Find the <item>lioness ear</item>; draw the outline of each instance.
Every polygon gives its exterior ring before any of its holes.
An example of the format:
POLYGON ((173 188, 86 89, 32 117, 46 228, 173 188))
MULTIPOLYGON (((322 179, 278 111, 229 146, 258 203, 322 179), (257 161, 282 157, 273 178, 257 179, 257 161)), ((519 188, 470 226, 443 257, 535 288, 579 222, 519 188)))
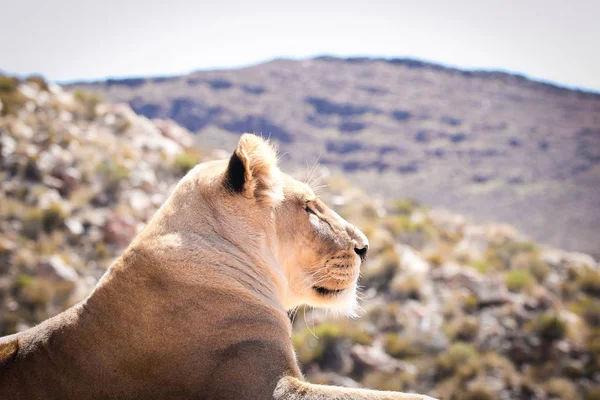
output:
POLYGON ((283 200, 283 187, 281 173, 277 165, 277 157, 274 149, 265 139, 252 134, 245 134, 241 136, 237 148, 231 156, 225 175, 225 184, 233 193, 237 193, 250 198, 255 198, 260 205, 274 206, 283 200))

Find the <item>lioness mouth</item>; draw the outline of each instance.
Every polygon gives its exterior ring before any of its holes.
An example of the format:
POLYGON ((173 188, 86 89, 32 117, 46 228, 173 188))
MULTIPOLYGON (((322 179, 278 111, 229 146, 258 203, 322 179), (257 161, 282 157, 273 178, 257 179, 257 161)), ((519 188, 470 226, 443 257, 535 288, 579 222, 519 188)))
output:
POLYGON ((313 289, 319 294, 323 296, 327 296, 336 295, 346 289, 326 289, 328 288, 318 286, 314 286, 313 289))

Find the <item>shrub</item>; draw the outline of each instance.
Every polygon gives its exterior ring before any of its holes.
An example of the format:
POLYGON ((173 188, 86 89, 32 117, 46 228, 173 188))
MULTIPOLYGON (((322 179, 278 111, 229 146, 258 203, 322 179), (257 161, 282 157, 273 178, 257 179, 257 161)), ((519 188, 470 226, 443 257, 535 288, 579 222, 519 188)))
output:
POLYGON ((507 239, 501 243, 491 248, 488 252, 488 260, 498 268, 505 268, 509 266, 512 259, 516 254, 536 252, 537 248, 533 242, 525 241, 518 241, 507 239))
POLYGON ((534 279, 528 270, 520 269, 516 269, 508 272, 505 277, 505 283, 508 289, 513 292, 519 292, 528 289, 532 287, 534 283, 534 279))
POLYGON ((390 247, 382 252, 381 256, 377 258, 373 258, 367 261, 362 269, 362 276, 361 283, 368 287, 373 287, 379 290, 387 288, 390 282, 400 267, 400 257, 394 248, 390 247))
POLYGON ((451 347, 437 357, 436 362, 436 369, 439 376, 443 377, 455 375, 466 377, 474 375, 477 369, 479 357, 476 348, 470 344, 462 342, 458 342, 451 345, 451 347))
POLYGON ((596 299, 586 296, 581 299, 577 302, 571 303, 570 308, 571 310, 581 316, 585 320, 587 324, 595 328, 600 326, 600 302, 596 299))
POLYGON ((0 102, 2 105, 1 115, 4 116, 15 113, 26 104, 27 98, 18 90, 19 80, 15 77, 11 77, 3 75, 0 75, 0 102))
POLYGON ((476 388, 471 388, 466 391, 460 398, 462 400, 494 400, 498 398, 492 391, 484 387, 474 387, 476 388))
POLYGON ((39 89, 44 91, 48 91, 49 89, 48 83, 46 81, 42 76, 38 75, 31 75, 25 79, 26 82, 36 84, 39 88, 39 89))
POLYGON ((511 264, 514 269, 524 269, 528 270, 531 274, 538 282, 542 283, 551 271, 550 266, 544 261, 539 258, 539 254, 535 252, 526 253, 520 254, 516 256, 511 264))
POLYGON ((62 225, 65 219, 65 215, 60 204, 56 203, 52 203, 48 208, 43 210, 42 217, 42 225, 45 232, 49 233, 58 228, 62 225))
POLYGON ((394 391, 402 391, 407 389, 407 387, 415 383, 415 376, 407 372, 387 372, 376 370, 366 375, 362 381, 362 384, 366 387, 379 390, 394 391))
POLYGON ((303 331, 292 334, 292 343, 297 352, 298 359, 301 363, 306 364, 322 361, 325 351, 329 345, 340 340, 346 339, 356 343, 370 345, 373 341, 373 336, 366 332, 351 328, 342 324, 324 323, 315 326, 313 329, 306 327, 303 331))
POLYGON ((484 274, 489 270, 490 266, 490 264, 485 260, 480 260, 473 260, 468 263, 468 267, 469 266, 475 269, 479 272, 483 274, 484 274))
POLYGON ((178 154, 175 158, 174 163, 174 167, 180 175, 184 175, 185 174, 194 167, 200 162, 200 158, 199 153, 188 150, 178 154))
POLYGON ((36 306, 44 306, 55 297, 55 291, 51 283, 47 279, 30 277, 25 275, 20 275, 17 281, 17 285, 20 293, 20 296, 23 302, 36 306))
POLYGON ((587 293, 596 297, 600 297, 600 272, 594 270, 590 268, 585 268, 579 275, 578 280, 580 284, 581 289, 587 293))
POLYGON ((33 240, 37 239, 39 235, 43 228, 43 213, 41 209, 34 208, 27 211, 23 219, 22 234, 26 237, 33 240))
POLYGON ((432 267, 438 267, 442 265, 446 260, 444 256, 442 254, 435 252, 437 253, 429 254, 426 257, 426 261, 429 262, 432 267))
POLYGON ((542 315, 538 317, 534 324, 534 329, 537 334, 543 339, 547 341, 551 341, 560 340, 564 338, 566 334, 567 330, 567 326, 565 321, 556 314, 552 313, 548 313, 542 315))
POLYGON ((108 247, 105 242, 97 242, 95 246, 95 257, 98 259, 104 259, 108 257, 109 256, 109 252, 108 247))
POLYGON ((459 341, 463 341, 467 342, 471 341, 475 339, 478 333, 480 328, 479 323, 477 319, 473 317, 468 317, 449 324, 447 331, 447 334, 452 338, 459 341))
POLYGON ((10 93, 16 91, 18 87, 19 83, 19 82, 18 78, 1 75, 0 76, 0 93, 10 93))
POLYGON ((465 311, 470 312, 477 310, 479 307, 479 299, 473 294, 468 294, 465 298, 464 296, 463 304, 462 304, 465 311))
POLYGON ((419 300, 421 296, 421 288, 423 285, 423 278, 416 276, 410 276, 404 277, 398 276, 393 279, 390 289, 395 298, 406 298, 415 300, 419 300))
POLYGON ((393 206, 392 208, 393 212, 404 215, 410 215, 415 209, 419 207, 418 203, 416 201, 408 199, 403 199, 401 200, 397 200, 393 202, 393 206))
POLYGON ((587 400, 600 400, 600 386, 596 386, 588 390, 588 391, 585 398, 587 400))
POLYGON ((422 354, 422 350, 418 344, 414 343, 406 337, 393 333, 389 333, 384 336, 383 341, 383 345, 385 352, 394 357, 402 359, 405 358, 409 358, 418 356, 422 354))
POLYGON ((81 108, 82 116, 87 119, 91 120, 95 118, 97 114, 96 109, 97 105, 101 102, 101 98, 99 94, 91 92, 87 92, 78 90, 73 93, 73 94, 76 101, 80 104, 81 108))
POLYGON ((98 172, 104 174, 107 178, 110 184, 116 184, 128 178, 130 173, 129 169, 119 162, 114 160, 109 160, 100 163, 96 168, 98 172))
POLYGON ((574 384, 567 379, 555 377, 550 379, 544 386, 544 388, 548 395, 554 398, 562 400, 572 400, 580 398, 577 390, 574 384))

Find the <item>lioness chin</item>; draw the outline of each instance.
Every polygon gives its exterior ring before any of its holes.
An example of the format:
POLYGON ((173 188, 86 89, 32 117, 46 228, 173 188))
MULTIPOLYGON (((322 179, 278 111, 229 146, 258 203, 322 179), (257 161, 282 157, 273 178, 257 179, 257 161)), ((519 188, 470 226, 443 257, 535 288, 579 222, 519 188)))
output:
POLYGON ((280 172, 273 149, 267 142, 257 136, 245 134, 229 160, 210 162, 198 165, 185 176, 145 228, 108 270, 91 295, 81 303, 29 330, 0 339, 0 399, 147 399, 151 398, 250 399, 428 399, 422 395, 352 389, 315 385, 303 381, 291 343, 291 325, 286 311, 302 304, 333 308, 350 314, 354 309, 359 268, 369 246, 365 236, 322 203, 308 186, 280 172))

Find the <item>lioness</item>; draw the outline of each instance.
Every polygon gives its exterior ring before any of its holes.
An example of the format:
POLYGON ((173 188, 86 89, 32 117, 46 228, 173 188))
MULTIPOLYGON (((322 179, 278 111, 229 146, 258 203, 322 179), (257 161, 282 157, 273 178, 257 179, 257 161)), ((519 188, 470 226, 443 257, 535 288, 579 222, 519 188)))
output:
POLYGON ((351 313, 355 305, 359 267, 368 250, 368 238, 325 205, 308 186, 280 172, 272 146, 260 137, 244 134, 230 159, 199 164, 187 174, 145 228, 108 270, 91 295, 79 304, 27 331, 0 339, 0 399, 147 399, 151 398, 252 399, 432 399, 426 396, 322 386, 304 382, 291 345, 291 325, 286 311, 302 304, 333 308, 351 313))

